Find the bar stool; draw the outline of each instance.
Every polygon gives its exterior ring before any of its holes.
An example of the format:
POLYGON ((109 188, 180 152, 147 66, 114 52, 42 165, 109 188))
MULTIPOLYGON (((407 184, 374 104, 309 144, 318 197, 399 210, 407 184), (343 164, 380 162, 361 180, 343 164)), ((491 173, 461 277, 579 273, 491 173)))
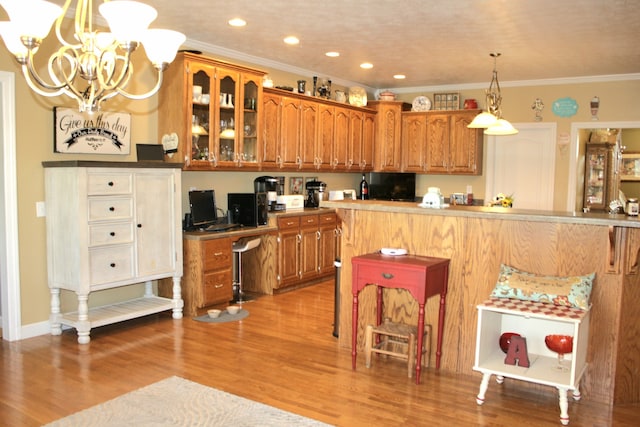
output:
POLYGON ((241 239, 232 243, 232 252, 234 253, 233 266, 233 272, 234 282, 233 280, 234 303, 242 303, 250 300, 246 295, 244 295, 242 283, 242 255, 243 253, 256 248, 260 245, 260 238, 250 238, 246 239, 241 239))
MULTIPOLYGON (((392 322, 389 318, 385 318, 384 323, 377 326, 371 325, 367 325, 365 332, 365 365, 368 369, 371 364, 372 353, 381 354, 398 358, 407 361, 408 377, 412 378, 416 363, 417 349, 417 327, 401 323, 392 322), (374 340, 380 341, 374 344, 374 340)), ((422 365, 428 368, 430 356, 430 345, 431 325, 425 325, 422 353, 422 365)))

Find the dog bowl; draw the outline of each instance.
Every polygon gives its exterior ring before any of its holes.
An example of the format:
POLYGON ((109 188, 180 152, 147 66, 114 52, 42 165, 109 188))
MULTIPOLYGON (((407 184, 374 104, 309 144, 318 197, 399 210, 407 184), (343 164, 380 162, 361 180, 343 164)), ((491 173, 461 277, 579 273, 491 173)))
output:
POLYGON ((220 315, 222 311, 218 309, 211 309, 207 311, 207 312, 210 318, 218 318, 220 315))
POLYGON ((228 306, 226 309, 229 314, 234 315, 238 313, 241 309, 241 307, 239 306, 228 306))

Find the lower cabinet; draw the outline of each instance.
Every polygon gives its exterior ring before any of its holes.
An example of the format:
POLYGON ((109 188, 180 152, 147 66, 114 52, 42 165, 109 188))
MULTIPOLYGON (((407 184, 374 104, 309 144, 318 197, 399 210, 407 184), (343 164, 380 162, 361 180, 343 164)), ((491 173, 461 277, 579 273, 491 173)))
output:
MULTIPOLYGON (((193 316, 197 314, 198 309, 215 304, 228 302, 233 299, 232 274, 233 257, 232 250, 233 238, 219 238, 208 240, 200 240, 184 239, 183 243, 184 253, 184 274, 182 290, 182 297, 184 301, 184 315, 193 316)), ((170 292, 170 283, 164 281, 159 283, 159 292, 163 294, 170 292)))
POLYGON ((278 259, 278 268, 275 288, 279 289, 298 285, 332 275, 334 271, 334 262, 336 254, 337 228, 337 215, 333 213, 323 213, 303 214, 292 216, 282 216, 277 219, 278 229, 277 245, 278 259))

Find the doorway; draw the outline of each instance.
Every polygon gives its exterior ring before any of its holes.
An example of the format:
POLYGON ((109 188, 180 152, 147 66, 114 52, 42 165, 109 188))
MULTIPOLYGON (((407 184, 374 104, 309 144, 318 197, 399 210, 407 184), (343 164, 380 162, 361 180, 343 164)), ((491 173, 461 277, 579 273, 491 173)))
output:
POLYGON ((20 287, 19 270, 17 199, 15 99, 15 79, 13 73, 0 71, 0 176, 2 176, 2 183, 0 187, 0 243, 0 287, 0 291, 2 326, 2 338, 9 341, 19 340, 21 335, 20 287))
POLYGON ((514 198, 513 207, 520 209, 553 210, 556 143, 556 123, 523 123, 515 125, 519 132, 515 135, 490 137, 487 142, 486 181, 485 199, 487 200, 501 193, 514 198))
POLYGON ((582 211, 582 200, 577 201, 577 194, 582 194, 584 164, 585 142, 580 140, 580 130, 605 128, 626 129, 640 129, 640 121, 606 122, 593 121, 589 122, 576 122, 571 124, 570 157, 568 181, 567 212, 582 211))

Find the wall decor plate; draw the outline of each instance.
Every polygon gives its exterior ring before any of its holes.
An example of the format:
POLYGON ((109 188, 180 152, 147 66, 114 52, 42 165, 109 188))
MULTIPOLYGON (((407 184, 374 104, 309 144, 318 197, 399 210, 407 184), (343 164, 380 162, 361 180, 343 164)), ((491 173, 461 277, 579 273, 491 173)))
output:
POLYGON ((413 100, 412 105, 412 111, 420 112, 425 111, 429 111, 431 108, 431 102, 429 98, 425 96, 418 96, 413 100))
POLYGON ((576 114, 578 109, 578 105, 575 99, 568 97, 560 98, 554 101, 552 105, 552 111, 556 116, 563 117, 570 117, 576 114))

